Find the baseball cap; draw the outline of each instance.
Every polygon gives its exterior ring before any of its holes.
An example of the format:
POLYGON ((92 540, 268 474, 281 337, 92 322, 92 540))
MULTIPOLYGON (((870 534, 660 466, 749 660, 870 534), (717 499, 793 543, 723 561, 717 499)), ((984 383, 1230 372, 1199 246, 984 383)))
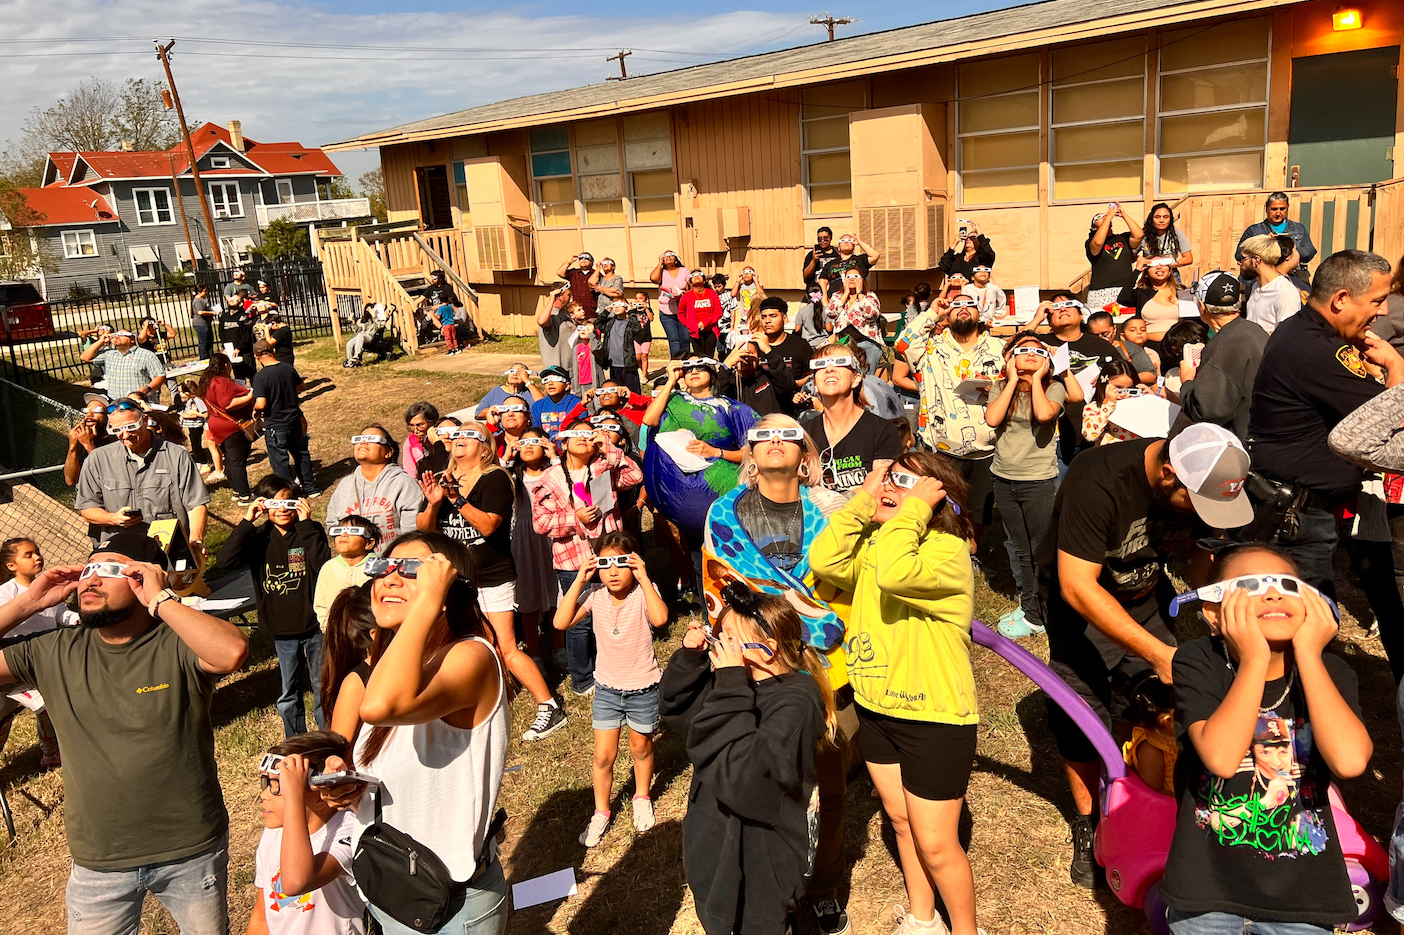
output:
POLYGON ((1252 506, 1243 488, 1250 466, 1250 459, 1240 440, 1224 427, 1210 423, 1195 423, 1184 429, 1169 442, 1169 459, 1178 479, 1187 489, 1196 513, 1213 528, 1237 528, 1248 524, 1254 519, 1252 506))
POLYGON ((101 553, 112 553, 122 555, 135 561, 151 563, 163 569, 168 568, 168 561, 165 552, 157 541, 149 536, 135 531, 123 531, 115 534, 103 544, 96 547, 90 555, 101 553))
POLYGON ((570 383, 570 376, 564 368, 557 366, 551 366, 543 369, 540 374, 543 381, 554 378, 570 383))
POLYGON ((105 406, 110 405, 111 401, 107 395, 100 393, 88 393, 83 395, 83 401, 85 406, 95 402, 100 403, 105 406))
POLYGON ((1214 271, 1201 278, 1195 286, 1195 297, 1207 306, 1225 307, 1237 305, 1242 298, 1242 288, 1238 277, 1223 271, 1214 271))

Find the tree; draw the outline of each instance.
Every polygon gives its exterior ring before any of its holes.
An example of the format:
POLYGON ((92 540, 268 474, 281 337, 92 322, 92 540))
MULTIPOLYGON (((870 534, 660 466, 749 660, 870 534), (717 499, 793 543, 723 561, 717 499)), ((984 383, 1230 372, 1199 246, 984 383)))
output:
POLYGON ((166 110, 162 95, 164 84, 154 79, 142 78, 128 78, 124 84, 115 110, 110 117, 110 128, 117 146, 124 141, 129 142, 136 151, 168 150, 182 140, 178 118, 174 109, 166 110))
POLYGON ((261 245, 255 251, 267 259, 275 261, 310 256, 311 254, 307 229, 300 226, 285 218, 277 218, 271 222, 263 232, 261 245))
POLYGON ((362 174, 358 180, 362 195, 369 199, 371 212, 379 223, 386 223, 388 219, 385 182, 381 167, 362 174))
POLYGON ((357 193, 345 179, 344 177, 336 177, 331 180, 328 187, 328 199, 337 200, 357 197, 357 193))
POLYGON ((0 280, 31 279, 42 270, 55 270, 55 260, 44 252, 37 238, 32 237, 28 228, 44 220, 44 215, 34 211, 14 185, 6 179, 0 178, 0 280))

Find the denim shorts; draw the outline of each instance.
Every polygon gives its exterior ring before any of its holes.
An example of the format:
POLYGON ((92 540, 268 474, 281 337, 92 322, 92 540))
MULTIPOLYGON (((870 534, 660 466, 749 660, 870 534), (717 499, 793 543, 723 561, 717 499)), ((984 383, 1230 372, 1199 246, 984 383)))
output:
POLYGON ((593 730, 616 730, 627 724, 631 731, 650 735, 657 730, 659 715, 659 685, 655 684, 646 688, 631 690, 621 690, 610 688, 596 680, 592 706, 593 730))

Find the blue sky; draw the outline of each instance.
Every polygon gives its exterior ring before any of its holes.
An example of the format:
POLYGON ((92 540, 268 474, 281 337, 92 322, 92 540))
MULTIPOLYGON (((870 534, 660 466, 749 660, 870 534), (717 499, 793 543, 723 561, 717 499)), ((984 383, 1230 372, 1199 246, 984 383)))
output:
MULTIPOLYGON (((726 0, 706 4, 706 14, 649 0, 619 0, 610 4, 571 4, 559 0, 495 7, 435 0, 412 0, 388 9, 383 0, 182 0, 64 0, 6 0, 0 44, 0 139, 15 138, 30 108, 46 104, 89 75, 120 81, 127 77, 161 77, 150 39, 177 36, 175 71, 187 115, 200 120, 241 119, 246 135, 262 141, 295 139, 311 145, 502 99, 599 82, 618 67, 604 58, 619 47, 636 49, 627 62, 632 75, 822 41, 824 30, 806 21, 826 8, 797 0, 757 4, 726 0)), ((840 38, 1015 5, 1001 0, 870 1, 868 8, 829 6, 829 13, 859 17, 853 25, 839 28, 840 38)), ((334 159, 351 179, 378 164, 378 155, 371 151, 339 154, 334 159)))

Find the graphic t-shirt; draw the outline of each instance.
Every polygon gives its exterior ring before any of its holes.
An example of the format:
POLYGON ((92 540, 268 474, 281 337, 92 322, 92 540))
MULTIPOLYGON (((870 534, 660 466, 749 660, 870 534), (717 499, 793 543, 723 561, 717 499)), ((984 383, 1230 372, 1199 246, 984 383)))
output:
POLYGON ((255 886, 262 891, 263 905, 254 911, 263 913, 270 935, 361 935, 364 931, 364 905, 358 897, 352 877, 352 827, 355 818, 349 812, 337 811, 325 825, 309 836, 313 855, 328 853, 345 871, 324 887, 305 894, 289 896, 282 893, 280 863, 282 828, 264 829, 255 856, 255 886))
MULTIPOLYGON (((1266 682, 1252 741, 1233 778, 1218 778, 1206 770, 1187 734, 1191 724, 1208 719, 1222 703, 1236 678, 1221 640, 1207 636, 1182 645, 1173 658, 1173 676, 1177 699, 1176 728, 1181 750, 1174 776, 1178 799, 1177 823, 1160 892, 1166 903, 1185 913, 1224 912, 1264 921, 1308 922, 1331 928, 1356 917, 1357 908, 1328 798, 1331 771, 1315 753, 1313 732, 1300 679, 1284 678, 1266 682)), ((1325 652, 1321 658, 1336 687, 1358 717, 1360 712, 1356 676, 1341 658, 1325 652)))
POLYGON ((1091 236, 1086 242, 1085 251, 1091 267, 1090 291, 1133 286, 1137 275, 1133 268, 1135 252, 1130 245, 1130 232, 1119 233, 1109 233, 1101 250, 1094 255, 1091 250, 1091 236))
POLYGON ((531 403, 531 415, 533 424, 541 429, 554 441, 556 435, 561 429, 567 417, 578 408, 583 415, 584 411, 580 398, 568 392, 558 401, 553 401, 548 395, 531 403))
POLYGON ((803 540, 803 506, 801 500, 790 503, 777 503, 765 497, 753 488, 738 499, 735 507, 738 518, 745 532, 772 566, 791 573, 802 559, 801 546, 803 540))
POLYGON ((843 491, 860 487, 877 460, 894 460, 902 454, 900 435, 891 423, 865 410, 848 433, 834 446, 829 443, 824 424, 823 413, 817 412, 801 421, 819 450, 823 473, 822 485, 835 490, 843 491))
POLYGON ((502 520, 490 536, 485 536, 466 520, 460 511, 455 510, 447 497, 440 506, 437 518, 438 531, 461 542, 468 547, 474 561, 475 583, 480 587, 494 587, 517 579, 511 552, 511 530, 513 506, 515 497, 510 475, 504 470, 492 470, 480 475, 472 490, 467 496, 470 505, 484 512, 501 516, 502 520))

